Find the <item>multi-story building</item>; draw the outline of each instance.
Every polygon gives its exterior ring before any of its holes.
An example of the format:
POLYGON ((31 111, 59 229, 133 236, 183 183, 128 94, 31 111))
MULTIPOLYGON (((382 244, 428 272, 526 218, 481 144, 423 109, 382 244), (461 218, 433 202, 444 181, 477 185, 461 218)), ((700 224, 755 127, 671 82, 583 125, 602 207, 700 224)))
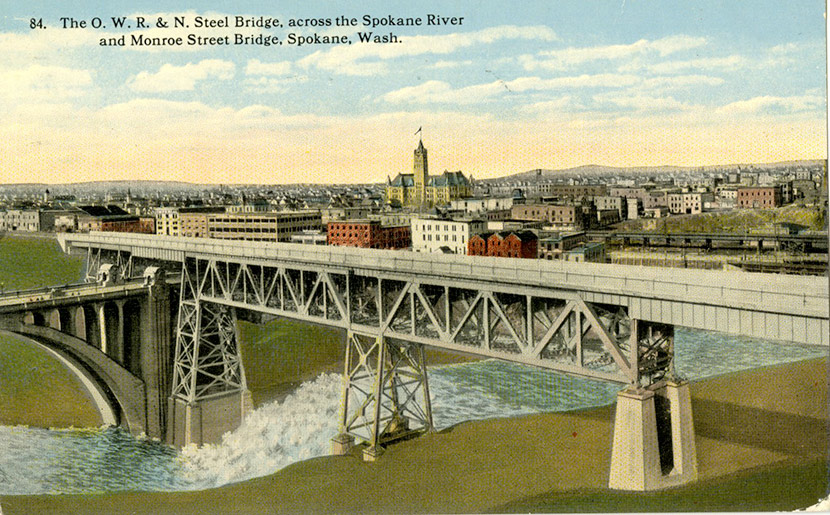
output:
POLYGON ((160 207, 155 208, 156 228, 156 234, 171 236, 180 236, 180 229, 179 208, 175 207, 160 207))
POLYGON ((39 212, 40 224, 40 231, 47 232, 66 232, 77 230, 75 219, 78 209, 44 209, 39 212), (71 217, 71 222, 66 229, 67 225, 64 217, 71 217), (61 220, 60 229, 58 229, 57 222, 59 219, 61 220))
POLYGON ((131 215, 118 206, 110 205, 108 206, 84 206, 79 208, 80 210, 77 216, 77 224, 79 232, 100 231, 148 233, 153 232, 152 225, 146 222, 142 223, 140 216, 131 215))
POLYGON ((539 259, 552 260, 562 259, 564 253, 583 244, 586 240, 586 236, 585 232, 580 231, 576 232, 565 232, 557 233, 539 240, 538 245, 538 255, 539 259))
POLYGON ((57 215, 54 219, 53 230, 56 232, 75 232, 78 230, 77 221, 77 216, 74 212, 62 215, 57 215))
POLYGON ((483 232, 486 227, 486 221, 479 219, 455 219, 419 218, 411 219, 412 249, 416 252, 440 252, 445 249, 457 254, 466 254, 469 240, 473 235, 483 232))
POLYGON ((525 204, 512 206, 512 218, 518 220, 538 220, 547 222, 555 227, 570 228, 582 228, 586 226, 581 206, 571 205, 537 204, 525 204))
POLYGON ((590 242, 565 252, 563 257, 565 261, 582 262, 605 262, 606 258, 605 248, 605 244, 601 242, 590 242))
POLYGON ((290 242, 293 243, 311 245, 327 245, 327 234, 322 231, 303 231, 299 233, 295 233, 290 236, 290 242))
POLYGON ((225 207, 188 207, 179 209, 179 230, 181 236, 204 238, 210 237, 208 222, 209 217, 225 213, 225 207))
POLYGON ((379 221, 365 219, 361 220, 348 220, 327 223, 327 244, 330 245, 380 249, 404 249, 409 247, 411 243, 410 232, 410 227, 406 225, 383 226, 379 221))
POLYGON ((691 192, 683 193, 672 193, 667 196, 669 211, 673 214, 698 214, 702 212, 705 200, 711 200, 711 196, 703 193, 691 192))
POLYGON ((279 212, 249 213, 216 213, 207 215, 207 221, 208 237, 218 239, 285 242, 290 241, 291 234, 307 231, 318 231, 322 229, 321 215, 319 211, 281 211, 279 212))
POLYGON ((647 210, 650 209, 664 207, 668 207, 668 192, 660 190, 661 191, 650 191, 643 199, 643 208, 647 210))
POLYGON ((782 202, 781 188, 774 185, 770 187, 755 187, 739 188, 737 194, 737 208, 753 208, 769 209, 781 206, 782 202))
POLYGON ((780 188, 781 194, 781 201, 782 205, 789 204, 793 202, 794 194, 794 185, 792 180, 780 180, 776 186, 780 188))
POLYGON ((0 211, 0 230, 7 231, 16 231, 35 232, 40 230, 40 218, 39 211, 35 209, 12 209, 5 211, 0 211))
POLYGON ((483 233, 473 236, 468 243, 467 255, 498 257, 509 257, 531 259, 536 259, 538 251, 538 238, 536 234, 530 231, 483 233))
POLYGON ((621 221, 620 214, 616 209, 604 209, 600 210, 596 210, 597 220, 597 227, 603 227, 612 225, 621 221))
POLYGON ((473 184, 460 171, 452 172, 445 171, 441 176, 429 177, 427 152, 421 140, 414 153, 413 173, 398 174, 394 180, 387 178, 386 197, 388 202, 396 201, 403 205, 415 206, 447 204, 454 200, 473 196, 473 184))
POLYGON ((617 210, 620 220, 624 219, 627 214, 627 207, 626 198, 619 196, 598 196, 593 198, 594 203, 598 212, 612 209, 617 210))
POLYGON ((627 214, 626 218, 630 220, 639 219, 642 215, 644 213, 642 200, 639 198, 632 197, 627 199, 627 214))
POLYGON ((606 185, 602 184, 587 184, 567 185, 551 183, 538 184, 538 190, 540 195, 546 195, 564 197, 571 197, 575 199, 579 199, 589 197, 603 196, 608 194, 608 189, 606 185))
POLYGON ((512 207, 514 203, 514 198, 510 197, 489 197, 487 198, 470 198, 454 200, 450 203, 452 210, 461 211, 468 215, 473 215, 477 216, 492 211, 509 211, 512 207))
POLYGON ((356 206, 354 207, 328 207, 321 209, 322 223, 325 225, 333 221, 344 220, 367 219, 376 214, 379 209, 373 206, 356 206))

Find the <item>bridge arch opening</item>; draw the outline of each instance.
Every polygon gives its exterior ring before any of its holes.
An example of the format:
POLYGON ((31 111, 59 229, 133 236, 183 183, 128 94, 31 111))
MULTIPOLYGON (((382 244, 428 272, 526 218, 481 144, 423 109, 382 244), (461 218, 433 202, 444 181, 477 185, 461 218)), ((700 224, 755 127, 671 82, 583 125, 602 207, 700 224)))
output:
POLYGON ((38 311, 31 312, 31 320, 30 324, 40 327, 46 327, 46 319, 43 313, 38 311))
POLYGON ((74 329, 72 321, 72 315, 69 309, 61 308, 57 310, 57 311, 59 330, 66 333, 74 335, 74 329))

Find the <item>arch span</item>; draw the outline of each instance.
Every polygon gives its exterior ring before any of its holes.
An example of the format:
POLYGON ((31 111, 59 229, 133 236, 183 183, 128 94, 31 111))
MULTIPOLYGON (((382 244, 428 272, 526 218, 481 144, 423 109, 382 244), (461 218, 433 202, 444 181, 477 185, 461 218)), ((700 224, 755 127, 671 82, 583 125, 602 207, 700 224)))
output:
POLYGON ((126 427, 132 434, 139 435, 146 432, 146 402, 144 382, 98 349, 75 337, 50 328, 18 323, 16 327, 7 328, 8 331, 21 335, 38 345, 57 355, 70 371, 78 376, 84 384, 92 387, 91 393, 103 415, 108 409, 112 414, 111 421, 126 427))

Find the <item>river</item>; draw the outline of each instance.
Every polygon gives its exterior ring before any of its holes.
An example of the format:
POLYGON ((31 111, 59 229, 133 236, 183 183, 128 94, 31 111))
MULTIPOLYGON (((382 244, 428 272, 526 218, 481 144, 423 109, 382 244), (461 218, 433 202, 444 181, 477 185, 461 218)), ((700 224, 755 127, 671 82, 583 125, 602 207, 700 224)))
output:
MULTIPOLYGON (((282 401, 263 405, 250 414, 239 429, 225 436, 222 444, 187 448, 178 452, 157 441, 135 438, 119 428, 51 430, 22 427, 0 426, 0 494, 82 493, 127 490, 160 491, 205 489, 269 474, 297 461, 328 454, 331 438, 336 435, 342 380, 337 374, 325 374, 302 385, 282 401)), ((468 420, 503 417, 540 412, 563 411, 610 404, 619 389, 618 385, 571 377, 506 362, 488 360, 463 364, 431 367, 429 377, 435 424, 440 429, 468 420)), ((677 373, 692 380, 731 372, 827 355, 827 348, 786 345, 774 342, 677 328, 675 341, 677 373)))

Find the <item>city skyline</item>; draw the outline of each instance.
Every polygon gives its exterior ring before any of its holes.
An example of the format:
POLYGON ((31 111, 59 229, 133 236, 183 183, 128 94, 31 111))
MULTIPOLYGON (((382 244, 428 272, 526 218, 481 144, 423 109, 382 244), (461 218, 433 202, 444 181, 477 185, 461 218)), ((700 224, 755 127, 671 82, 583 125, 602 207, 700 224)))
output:
POLYGON ((480 180, 538 168, 561 169, 590 164, 613 166, 699 166, 826 158, 826 79, 824 3, 814 2, 784 5, 770 1, 723 5, 712 2, 575 2, 526 4, 520 12, 507 12, 498 2, 336 5, 327 3, 293 4, 276 9, 260 2, 203 4, 203 10, 162 8, 157 2, 120 3, 59 9, 38 1, 6 7, 0 30, 0 49, 7 58, 0 68, 0 124, 3 182, 78 182, 94 180, 169 180, 205 183, 376 183, 411 169, 411 153, 421 135, 430 151, 431 173, 457 169, 480 180), (318 18, 355 17, 358 27, 196 30, 191 28, 143 31, 147 36, 260 34, 345 35, 356 41, 356 32, 396 33, 402 42, 386 44, 174 47, 100 47, 99 39, 131 34, 131 30, 60 28, 63 16, 84 20, 141 16, 149 20, 235 17, 318 18), (430 14, 461 18, 455 25, 371 28, 362 26, 363 15, 422 18, 430 14), (47 29, 29 29, 32 18, 42 19, 47 29))

